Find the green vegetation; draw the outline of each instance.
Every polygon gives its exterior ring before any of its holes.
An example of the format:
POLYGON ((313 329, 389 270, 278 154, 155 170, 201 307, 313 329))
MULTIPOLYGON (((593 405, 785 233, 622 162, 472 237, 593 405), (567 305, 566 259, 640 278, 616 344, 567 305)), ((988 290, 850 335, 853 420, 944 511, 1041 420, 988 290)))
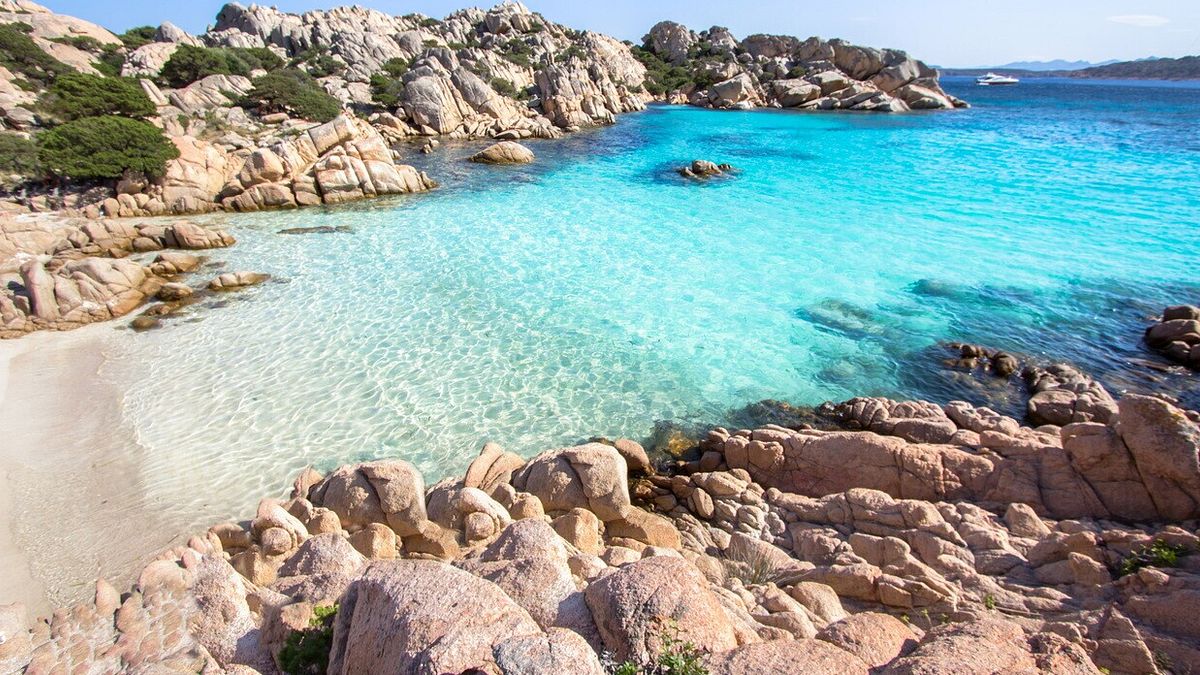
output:
POLYGON ((692 642, 680 640, 678 628, 674 621, 670 621, 661 636, 662 646, 660 653, 647 664, 639 665, 629 661, 609 667, 608 671, 614 675, 708 675, 709 671, 703 665, 701 652, 692 642))
POLYGON ((140 171, 151 177, 161 176, 166 162, 179 156, 178 149, 162 135, 161 130, 147 122, 113 115, 74 120, 45 132, 39 138, 40 143, 39 160, 46 169, 59 176, 75 179, 110 179, 120 177, 126 169, 140 171))
POLYGON ((132 118, 143 118, 155 115, 156 107, 138 84, 124 78, 106 77, 69 71, 57 77, 41 100, 43 109, 60 120, 67 121, 104 115, 115 115, 132 118))
POLYGON ((490 78, 489 84, 497 93, 510 98, 517 98, 521 92, 517 88, 512 82, 504 78, 498 77, 490 78))
POLYGON ((327 54, 321 54, 308 62, 308 70, 309 74, 316 78, 326 77, 340 74, 345 70, 346 66, 343 62, 327 54))
POLYGON ((994 596, 990 593, 985 595, 983 602, 986 609, 990 610, 994 610, 997 606, 997 602, 994 596))
POLYGON ((1118 576, 1125 576, 1136 572, 1145 567, 1173 568, 1177 566, 1180 557, 1188 554, 1188 550, 1182 546, 1172 545, 1162 540, 1155 540, 1152 544, 1133 551, 1129 556, 1122 560, 1118 567, 1118 576))
POLYGON ((424 18, 420 23, 421 26, 427 28, 437 26, 441 24, 440 20, 433 18, 424 18))
POLYGON ((533 64, 532 60, 533 50, 531 46, 516 38, 512 38, 501 45, 501 50, 503 58, 519 66, 526 68, 532 68, 533 64))
POLYGON ((634 56, 646 67, 647 73, 644 83, 645 89, 652 95, 659 96, 682 88, 687 85, 695 82, 695 75, 682 66, 675 66, 665 61, 651 50, 645 47, 633 47, 632 51, 634 56))
POLYGON ((253 70, 261 69, 270 71, 284 66, 282 60, 267 48, 207 48, 181 44, 164 66, 161 73, 162 80, 172 87, 182 87, 205 77, 216 74, 249 76, 253 70))
POLYGON ((23 23, 0 24, 0 65, 8 69, 16 75, 28 80, 43 83, 51 81, 59 74, 72 71, 70 67, 51 56, 35 43, 30 35, 33 27, 23 23))
POLYGON ((40 174, 42 170, 38 157, 38 148, 34 141, 19 134, 8 132, 0 132, 0 173, 7 174, 14 174, 26 177, 32 177, 40 174))
POLYGON ((84 51, 97 52, 101 50, 103 45, 97 40, 90 36, 84 36, 59 37, 50 39, 51 42, 67 45, 84 51))
POLYGON ((403 96, 404 86, 403 82, 397 79, 393 79, 381 73, 375 73, 370 78, 369 83, 373 101, 386 108, 394 108, 398 106, 403 96))
POLYGON ((341 103, 329 94, 307 73, 293 67, 269 73, 254 80, 253 87, 240 104, 245 107, 256 108, 266 112, 286 111, 312 121, 325 122, 331 120, 341 112, 341 103))
POLYGON ((376 103, 387 108, 395 108, 403 97, 404 85, 401 79, 408 71, 411 65, 411 60, 399 58, 393 58, 381 65, 381 71, 371 75, 369 82, 372 94, 372 100, 376 103))
POLYGON ((129 29, 117 36, 128 49, 132 50, 154 41, 157 31, 155 27, 151 26, 140 26, 129 29))
POLYGON ((333 624, 338 608, 336 604, 331 606, 317 606, 314 610, 314 617, 306 630, 293 632, 289 634, 279 656, 280 669, 289 675, 323 675, 327 670, 333 635, 333 624))

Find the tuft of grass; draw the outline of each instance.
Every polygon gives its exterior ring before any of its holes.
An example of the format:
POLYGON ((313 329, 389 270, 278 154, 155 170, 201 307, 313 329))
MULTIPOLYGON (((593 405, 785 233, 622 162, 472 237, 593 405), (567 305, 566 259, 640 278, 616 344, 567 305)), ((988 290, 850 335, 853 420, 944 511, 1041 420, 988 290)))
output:
POLYGON ((1172 545, 1162 540, 1156 540, 1149 545, 1134 551, 1119 563, 1118 568, 1118 576, 1125 576, 1136 572, 1145 567, 1173 568, 1178 566, 1179 558, 1188 554, 1187 548, 1180 546, 1172 545))
POLYGON ((985 595, 983 602, 986 609, 991 610, 995 610, 997 603, 995 597, 990 593, 985 595))
POLYGON ((739 579, 745 585, 762 585, 776 581, 779 577, 779 570, 769 550, 765 548, 732 546, 725 556, 726 564, 729 575, 739 579))
POLYGON ((288 675, 321 675, 327 671, 333 636, 333 624, 338 608, 337 604, 328 606, 318 606, 314 608, 314 615, 307 630, 290 632, 279 656, 279 665, 281 670, 288 675))

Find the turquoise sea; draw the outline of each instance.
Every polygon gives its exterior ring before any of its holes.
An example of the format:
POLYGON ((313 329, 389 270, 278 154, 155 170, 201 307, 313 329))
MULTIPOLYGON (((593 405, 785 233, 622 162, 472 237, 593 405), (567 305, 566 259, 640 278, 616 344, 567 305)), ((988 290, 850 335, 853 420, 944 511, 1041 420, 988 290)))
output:
POLYGON ((1041 360, 1067 360, 1095 373, 1115 390, 1167 386, 1195 404, 1194 379, 1134 362, 1165 363, 1139 344, 1147 320, 1166 305, 1200 298, 1200 87, 1031 81, 1014 88, 981 88, 959 79, 947 87, 976 106, 968 111, 902 115, 718 112, 666 106, 624 116, 612 127, 529 144, 539 159, 528 167, 485 167, 463 161, 483 143, 448 144, 428 158, 407 147, 411 160, 443 184, 434 192, 336 208, 221 217, 240 243, 212 257, 226 269, 270 272, 276 281, 173 320, 162 330, 130 336, 110 356, 103 373, 129 383, 122 413, 146 460, 138 484, 156 504, 197 525, 249 512, 258 497, 281 490, 300 468, 388 456, 413 460, 431 480, 462 472, 486 439, 526 455, 597 435, 647 438, 658 421, 697 425, 744 422, 746 405, 769 398, 805 405, 869 394, 948 400, 963 397, 1014 409, 1016 385, 986 384, 941 369, 942 341, 965 339, 1041 360), (671 171, 696 157, 734 164, 737 177, 700 184, 685 182, 671 171), (279 235, 281 228, 347 226, 348 232, 279 235))

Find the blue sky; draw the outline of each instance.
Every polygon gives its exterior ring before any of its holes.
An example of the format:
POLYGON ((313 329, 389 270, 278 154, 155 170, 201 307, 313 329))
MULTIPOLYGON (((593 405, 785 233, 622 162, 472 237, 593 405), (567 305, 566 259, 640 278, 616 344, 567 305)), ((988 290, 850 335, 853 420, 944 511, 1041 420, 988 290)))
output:
MULTIPOLYGON (((701 0, 601 0, 593 3, 579 0, 530 0, 527 4, 550 19, 576 28, 589 29, 636 41, 658 20, 671 19, 701 30, 715 24, 730 27, 739 37, 758 32, 845 38, 862 44, 902 48, 931 63, 946 66, 994 65, 1019 60, 1080 59, 1093 61, 1200 54, 1200 0, 1007 0, 865 0, 854 4, 807 0, 756 0, 752 2, 701 0)), ((42 0, 55 11, 85 18, 120 32, 128 27, 168 20, 192 32, 203 32, 223 3, 219 0, 195 0, 180 3, 157 0, 42 0)), ((356 0, 360 4, 394 14, 419 12, 439 18, 465 5, 470 0, 356 0)), ((275 5, 288 12, 350 4, 352 0, 276 0, 275 5)))

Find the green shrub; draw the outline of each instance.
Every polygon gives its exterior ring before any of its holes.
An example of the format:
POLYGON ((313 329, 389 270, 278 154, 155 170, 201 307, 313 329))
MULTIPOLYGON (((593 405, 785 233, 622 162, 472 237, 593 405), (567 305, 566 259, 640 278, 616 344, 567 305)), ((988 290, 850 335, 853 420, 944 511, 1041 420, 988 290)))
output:
POLYGON ((155 27, 151 26, 140 26, 129 29, 117 36, 128 49, 134 49, 154 41, 157 31, 155 27))
POLYGON ((15 74, 29 80, 40 82, 48 82, 58 74, 73 71, 70 67, 54 58, 37 45, 29 35, 33 27, 23 23, 0 24, 0 64, 15 74))
POLYGON ((7 174, 14 174, 26 177, 38 176, 41 172, 41 166, 38 160, 38 148, 34 141, 19 134, 8 132, 0 132, 0 173, 7 174))
POLYGON ((668 622, 666 629, 661 636, 662 645, 659 654, 645 664, 637 664, 629 661, 608 667, 608 671, 613 675, 708 675, 709 672, 702 662, 702 654, 693 642, 680 640, 677 624, 673 620, 668 622))
POLYGON ((499 77, 494 77, 489 82, 490 86, 498 93, 509 98, 517 98, 519 94, 517 87, 509 80, 499 77))
POLYGON ((420 25, 427 28, 437 26, 441 24, 440 20, 433 18, 426 18, 421 21, 420 25))
POLYGON ((797 79, 805 77, 808 73, 808 68, 799 65, 794 67, 789 71, 788 76, 791 79, 797 79))
POLYGON ((254 80, 252 89, 246 96, 242 103, 245 107, 254 107, 271 112, 286 111, 307 119, 322 122, 331 120, 341 112, 341 105, 339 101, 325 92, 315 80, 306 72, 293 68, 289 68, 269 73, 254 80))
POLYGON ((372 101, 386 108, 394 108, 398 106, 402 98, 404 87, 402 80, 394 79, 383 73, 375 73, 370 78, 369 83, 372 95, 372 101))
POLYGON ((411 66, 411 61, 397 57, 390 59, 381 66, 382 72, 394 79, 400 79, 407 73, 411 66))
POLYGON ((279 656, 279 663, 281 670, 289 675, 322 675, 327 671, 330 652, 332 648, 333 625, 338 607, 334 605, 314 607, 314 617, 306 630, 293 632, 289 634, 279 656))
POLYGON ((140 171, 151 177, 162 175, 166 162, 179 156, 178 149, 165 138, 161 130, 147 122, 118 116, 109 115, 74 120, 43 133, 39 138, 40 148, 38 158, 47 170, 59 176, 76 179, 118 178, 127 169, 140 171))
POLYGON ((67 121, 109 114, 133 118, 144 118, 156 114, 156 107, 138 84, 123 78, 105 77, 71 71, 57 77, 41 100, 42 108, 62 121, 67 121))
POLYGON ((249 76, 254 69, 273 70, 283 66, 283 60, 267 48, 208 48, 189 45, 180 45, 162 68, 161 77, 171 87, 183 87, 207 76, 216 74, 249 76))
POLYGON ((1119 577, 1134 573, 1145 567, 1172 568, 1178 566, 1179 558, 1189 553, 1185 547, 1172 545, 1162 540, 1156 540, 1151 544, 1134 551, 1119 564, 1118 569, 1119 577))

